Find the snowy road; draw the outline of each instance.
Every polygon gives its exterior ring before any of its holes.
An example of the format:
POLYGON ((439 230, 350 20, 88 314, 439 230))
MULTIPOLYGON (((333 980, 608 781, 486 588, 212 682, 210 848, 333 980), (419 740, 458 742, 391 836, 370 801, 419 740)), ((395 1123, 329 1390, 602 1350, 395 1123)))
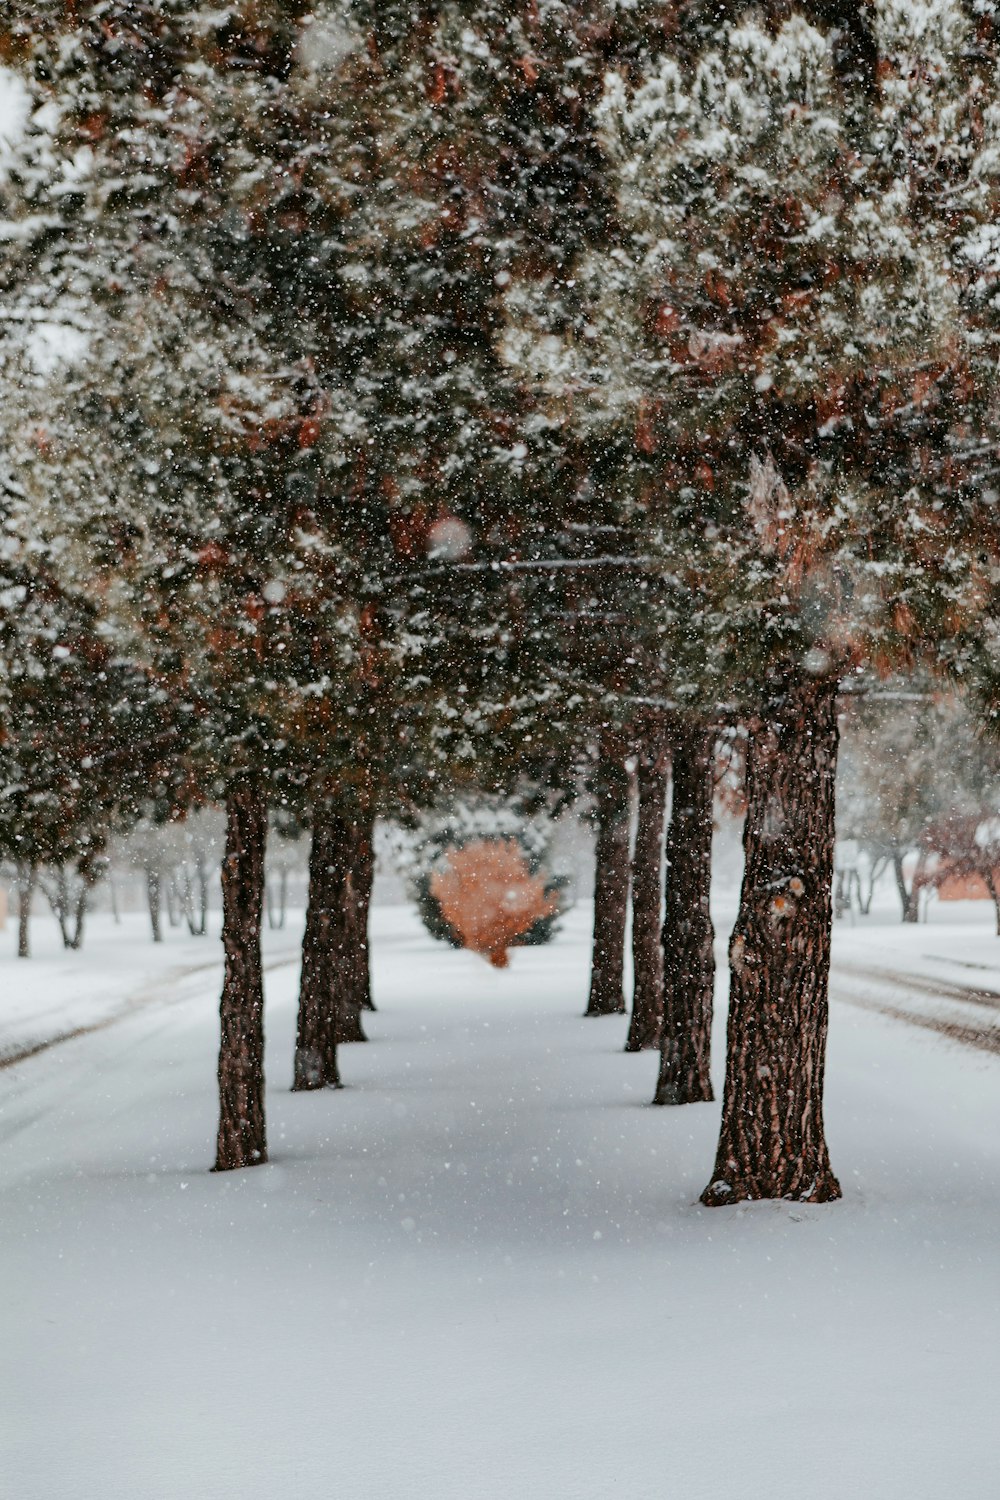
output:
POLYGON ((610 1496, 697 1500, 991 1499, 996 1493, 993 1428, 1000 1344, 996 1245, 1000 1242, 1000 1059, 854 1007, 834 1005, 829 1074, 829 1138, 847 1198, 829 1209, 776 1205, 704 1212, 695 1203, 711 1167, 718 1108, 648 1109, 654 1060, 621 1054, 622 1022, 580 1020, 587 955, 580 911, 557 946, 517 954, 508 973, 431 946, 405 911, 376 910, 376 999, 371 1046, 344 1049, 345 1091, 309 1097, 288 1094, 296 968, 284 963, 268 974, 271 1165, 245 1174, 210 1176, 216 1024, 215 974, 189 975, 182 990, 0 1072, 0 1275, 4 1305, 0 1376, 0 1495, 17 1500, 279 1500, 323 1493, 354 1500, 604 1500, 610 1496))

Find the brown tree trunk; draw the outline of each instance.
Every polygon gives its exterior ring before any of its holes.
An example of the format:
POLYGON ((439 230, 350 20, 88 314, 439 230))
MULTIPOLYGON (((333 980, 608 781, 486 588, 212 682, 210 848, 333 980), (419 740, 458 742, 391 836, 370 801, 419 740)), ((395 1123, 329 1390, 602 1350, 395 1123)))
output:
POLYGON ((656 746, 643 748, 639 755, 637 769, 638 804, 636 839, 632 862, 632 941, 634 982, 632 1010, 625 1051, 634 1052, 656 1047, 660 1038, 663 998, 663 954, 662 943, 664 854, 663 843, 666 814, 667 766, 665 755, 656 746))
POLYGON ((336 1001, 332 970, 337 924, 344 905, 346 880, 344 826, 329 801, 319 801, 314 805, 307 908, 303 944, 293 1083, 293 1091, 340 1086, 337 1053, 336 1001))
POLYGON ((226 849, 222 867, 223 929, 225 968, 220 1010, 221 1032, 218 1072, 220 1111, 215 1170, 220 1171, 255 1165, 267 1160, 264 1096, 264 1043, 261 932, 268 799, 259 783, 248 780, 233 786, 227 799, 226 849))
POLYGON ((374 843, 375 821, 374 811, 368 807, 359 819, 357 844, 355 852, 354 877, 356 892, 355 914, 356 930, 354 951, 357 965, 357 981, 362 1010, 375 1011, 371 990, 369 927, 371 901, 375 870, 375 856, 374 843))
POLYGON ((706 1205, 730 1204, 741 1200, 782 1198, 818 1202, 839 1198, 841 1190, 831 1168, 822 1121, 832 909, 835 780, 838 740, 835 682, 792 677, 752 736, 747 759, 747 814, 744 834, 745 868, 739 913, 730 946, 731 977, 726 1078, 721 1131, 713 1178, 701 1198, 706 1205))
POLYGON ((893 855, 893 866, 902 909, 902 922, 916 924, 919 920, 919 902, 920 886, 918 877, 921 866, 921 859, 918 859, 918 866, 909 890, 906 885, 902 855, 897 853, 893 855))
POLYGON ((597 828, 593 943, 590 994, 585 1014, 591 1016, 625 1013, 623 973, 630 870, 629 832, 629 783, 622 752, 603 747, 596 780, 597 828))
POLYGON ((18 871, 18 957, 27 959, 30 955, 30 947, 29 926, 32 901, 37 881, 37 865, 31 864, 18 871))
POLYGON ((158 867, 150 867, 146 869, 147 901, 151 925, 152 938, 155 944, 162 941, 161 910, 161 873, 158 867))
POLYGON ((367 918, 370 895, 370 865, 371 831, 367 809, 353 811, 346 822, 348 855, 342 907, 337 926, 333 957, 333 981, 335 986, 337 1039, 339 1043, 367 1042, 362 1020, 368 975, 367 918))
POLYGON ((986 882, 990 890, 994 904, 996 924, 996 933, 1000 937, 1000 872, 991 866, 985 873, 986 882))
POLYGON ((667 886, 663 941, 664 988, 660 1070, 653 1102, 660 1105, 677 1105, 713 1100, 710 1070, 715 967, 714 932, 710 914, 711 857, 712 853, 715 728, 698 724, 679 727, 674 744, 671 814, 666 843, 667 886))

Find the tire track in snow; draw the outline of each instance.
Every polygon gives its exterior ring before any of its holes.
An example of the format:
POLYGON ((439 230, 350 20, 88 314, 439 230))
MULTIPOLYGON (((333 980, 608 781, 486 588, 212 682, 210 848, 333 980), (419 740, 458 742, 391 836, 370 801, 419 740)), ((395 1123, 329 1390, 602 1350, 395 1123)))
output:
MULTIPOLYGON (((13 1045, 0 1052, 0 1069, 5 1069, 26 1061, 64 1043, 103 1031, 145 1008, 156 1004, 171 1005, 193 998, 202 988, 200 983, 194 986, 184 985, 184 981, 223 967, 222 957, 210 961, 175 969, 135 995, 125 999, 117 1009, 99 1019, 60 1031, 36 1040, 13 1045), (183 986, 182 993, 167 993, 176 990, 179 985, 183 986)), ((262 967, 265 974, 298 961, 300 951, 297 946, 292 952, 269 959, 262 967)))
POLYGON ((1000 992, 921 975, 849 964, 836 964, 831 972, 831 998, 933 1032, 960 1044, 1000 1055, 1000 992), (921 1003, 926 1000, 933 1002, 929 1007, 921 1003))

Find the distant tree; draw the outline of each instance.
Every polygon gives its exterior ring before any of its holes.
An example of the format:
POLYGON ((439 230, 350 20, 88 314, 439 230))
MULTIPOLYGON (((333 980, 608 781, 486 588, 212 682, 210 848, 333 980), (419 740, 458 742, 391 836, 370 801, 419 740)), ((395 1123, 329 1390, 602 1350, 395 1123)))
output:
POLYGON ((996 917, 996 930, 1000 936, 1000 816, 997 811, 1000 800, 1000 784, 992 808, 975 813, 954 812, 928 825, 921 838, 921 849, 928 857, 928 864, 922 875, 923 883, 939 891, 953 885, 980 887, 993 901, 996 917))
POLYGON ((904 687, 848 702, 843 731, 844 749, 838 781, 838 836, 856 840, 875 870, 891 866, 899 895, 903 922, 917 922, 924 864, 929 851, 924 838, 927 829, 944 817, 978 811, 990 779, 993 751, 983 739, 971 707, 947 692, 932 693, 927 683, 915 680, 908 690, 904 687), (916 860, 916 868, 908 872, 909 861, 916 860))

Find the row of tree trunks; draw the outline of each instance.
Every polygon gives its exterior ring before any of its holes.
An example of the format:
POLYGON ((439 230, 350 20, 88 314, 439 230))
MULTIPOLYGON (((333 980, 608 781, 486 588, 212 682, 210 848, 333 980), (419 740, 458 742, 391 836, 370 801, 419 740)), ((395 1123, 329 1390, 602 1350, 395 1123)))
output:
POLYGON ((626 1009, 623 978, 623 966, 630 880, 630 829, 629 780, 620 746, 606 741, 601 747, 594 789, 596 804, 597 835, 594 904, 594 922, 590 993, 585 1014, 591 1016, 622 1014, 626 1009))
POLYGON ((709 1205, 778 1198, 817 1202, 839 1198, 840 1189, 830 1164, 822 1119, 832 911, 835 787, 838 734, 835 682, 792 677, 752 731, 748 752, 744 841, 745 865, 739 913, 730 944, 730 992, 726 1076, 720 1137, 713 1176, 701 1199, 709 1205))
MULTIPOLYGON (((838 743, 835 682, 792 675, 752 728, 747 759, 747 810, 744 834, 745 869, 739 912, 730 947, 730 994, 723 1115, 713 1177, 701 1200, 710 1206, 773 1198, 821 1202, 840 1197, 825 1138, 823 1104, 832 906, 836 763, 838 743)), ((678 1104, 712 1100, 710 1049, 714 979, 713 931, 709 909, 715 728, 690 723, 674 727, 672 809, 666 837, 666 911, 662 925, 662 1004, 661 1061, 655 1103, 678 1104)), ((647 750, 639 755, 639 813, 633 879, 634 950, 637 984, 628 1049, 649 1032, 650 998, 649 932, 661 909, 651 894, 659 874, 656 801, 648 779, 651 756, 647 750)), ((612 872, 600 870, 601 859, 621 859, 618 847, 605 834, 605 805, 599 800, 598 872, 595 899, 595 957, 607 961, 609 945, 598 951, 597 936, 612 872)), ((616 990, 606 966, 600 977, 605 994, 616 990)))
POLYGON ((370 903, 374 872, 374 815, 369 805, 353 808, 331 799, 314 806, 309 890, 303 950, 293 1088, 299 1090, 340 1086, 336 1052, 337 1044, 366 1040, 361 1018, 363 1009, 371 1009, 368 930, 370 903))
POLYGON ((666 842, 667 902, 662 934, 663 969, 661 1059, 654 1103, 665 1106, 713 1100, 710 1075, 711 1037, 715 973, 714 934, 709 907, 712 854, 715 727, 695 723, 676 727, 673 739, 673 783, 671 813, 666 842))
MULTIPOLYGON (((341 1040, 364 1039, 360 1027, 361 1009, 370 998, 367 925, 374 870, 373 833, 375 819, 369 807, 351 811, 331 798, 315 804, 293 1079, 296 1091, 340 1086, 336 1047, 341 1040)), ((267 794, 259 782, 248 780, 232 788, 227 803, 227 836, 222 878, 225 973, 220 1010, 220 1049, 218 1070, 220 1113, 215 1170, 223 1172, 267 1161, 264 1101, 264 1039, 261 934, 265 887, 264 864, 267 828, 267 794)))
POLYGON ((633 1002, 625 1050, 631 1053, 659 1046, 663 1011, 663 950, 662 946, 663 906, 664 833, 668 782, 667 757, 654 734, 639 750, 636 764, 637 798, 636 836, 632 862, 632 906, 633 1002))

